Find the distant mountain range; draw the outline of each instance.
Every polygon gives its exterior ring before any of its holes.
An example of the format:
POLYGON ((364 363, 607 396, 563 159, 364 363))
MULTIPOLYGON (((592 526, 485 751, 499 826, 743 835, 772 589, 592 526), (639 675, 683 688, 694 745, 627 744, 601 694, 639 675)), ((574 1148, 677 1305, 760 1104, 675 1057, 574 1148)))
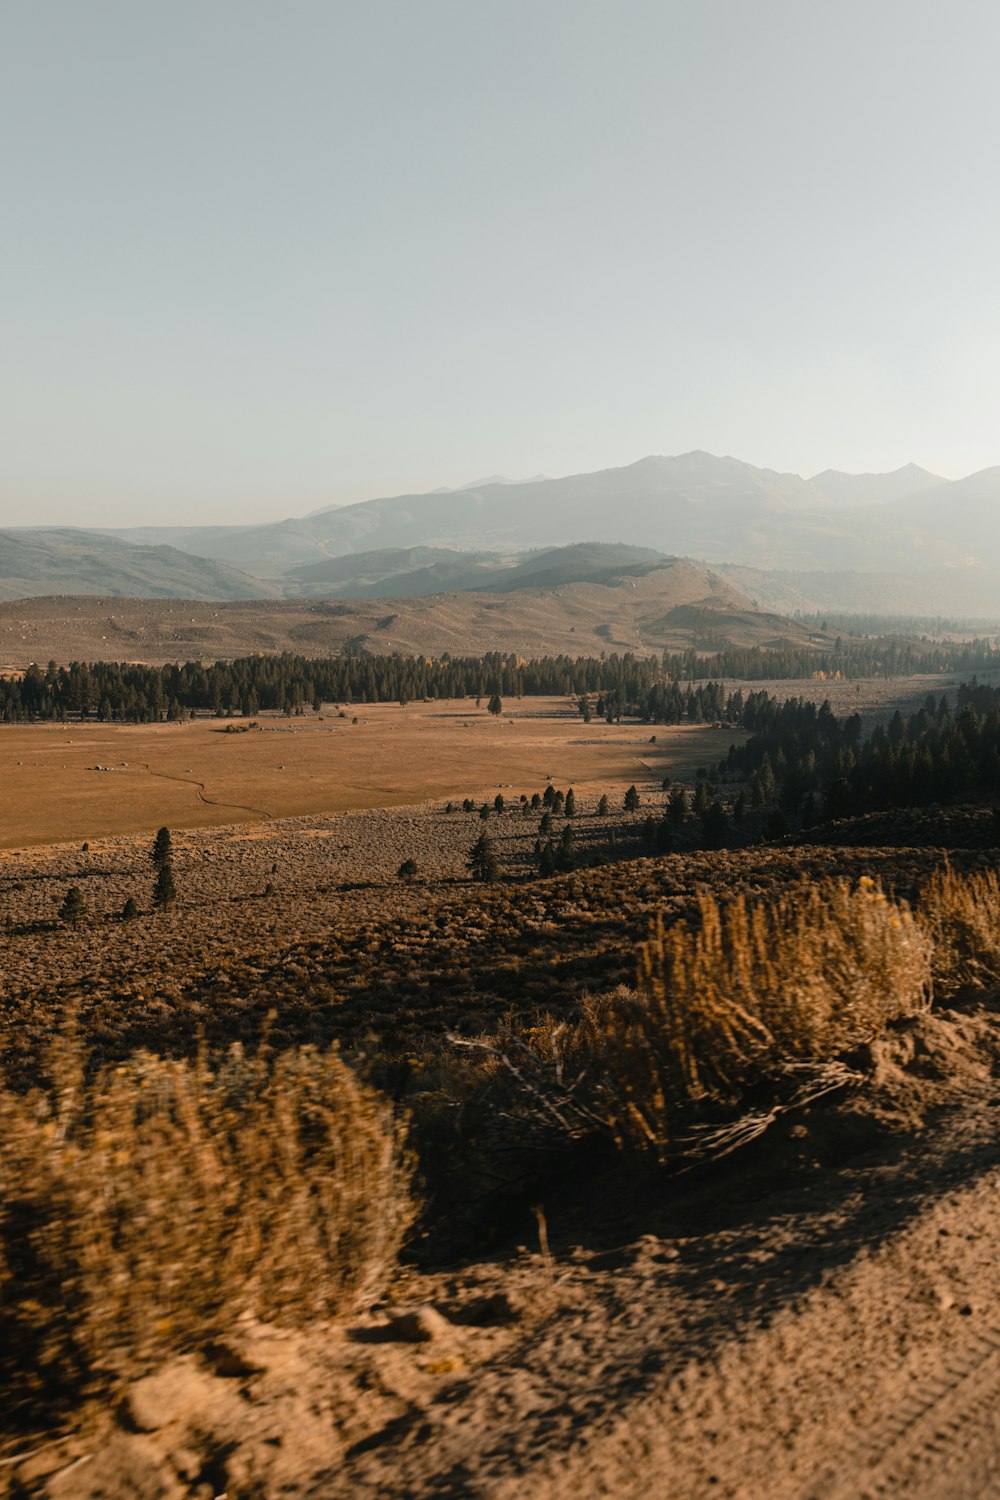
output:
POLYGON ((186 553, 168 545, 135 545, 111 536, 68 528, 51 529, 0 530, 0 599, 14 599, 47 595, 133 595, 151 598, 254 599, 277 597, 281 591, 272 585, 216 561, 186 553))
POLYGON ((584 581, 678 556, 763 574, 853 575, 853 603, 817 583, 818 608, 879 609, 879 577, 896 579, 894 609, 922 612, 930 576, 936 611, 961 612, 1000 614, 1000 466, 950 483, 912 464, 888 474, 853 475, 829 469, 808 479, 697 451, 673 457, 649 457, 626 467, 564 477, 512 482, 496 478, 460 489, 391 497, 320 510, 308 516, 254 526, 125 528, 107 532, 15 530, 0 534, 0 597, 62 592, 139 593, 209 598, 422 596, 445 591, 552 586, 573 579, 584 581), (78 569, 73 562, 74 537, 81 551, 78 569))

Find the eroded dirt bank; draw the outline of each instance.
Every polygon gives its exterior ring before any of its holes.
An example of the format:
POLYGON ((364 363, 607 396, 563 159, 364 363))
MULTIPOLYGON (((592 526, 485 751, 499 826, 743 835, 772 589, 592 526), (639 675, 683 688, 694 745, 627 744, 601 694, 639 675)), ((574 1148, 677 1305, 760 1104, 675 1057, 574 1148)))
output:
POLYGON ((624 1175, 616 1163, 590 1159, 544 1193, 544 1234, 526 1205, 517 1242, 490 1260, 401 1277, 389 1300, 360 1325, 289 1334, 247 1324, 131 1387, 115 1410, 95 1414, 84 1433, 0 1469, 13 1494, 67 1497, 184 1496, 425 1496, 538 1497, 647 1496, 839 1500, 862 1495, 951 1500, 996 1493, 1000 1466, 1000 1163, 997 1013, 983 1004, 908 1021, 854 1060, 866 1083, 784 1119, 737 1157, 672 1182, 624 1175))

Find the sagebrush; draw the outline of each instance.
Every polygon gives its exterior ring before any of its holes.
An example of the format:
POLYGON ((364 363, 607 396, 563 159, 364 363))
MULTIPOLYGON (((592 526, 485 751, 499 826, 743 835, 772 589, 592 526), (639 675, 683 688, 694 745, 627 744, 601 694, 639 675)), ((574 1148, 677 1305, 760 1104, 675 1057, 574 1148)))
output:
POLYGON ((390 1105, 361 1083, 335 1053, 303 1048, 277 1057, 247 1056, 237 1045, 220 1062, 171 1060, 143 1053, 87 1078, 81 1047, 63 1037, 51 1059, 51 1085, 25 1094, 0 1089, 0 1380, 8 1391, 20 1390, 23 1410, 97 1389, 229 1328, 242 1315, 296 1324, 363 1306, 381 1290, 414 1214, 410 1167, 390 1105))

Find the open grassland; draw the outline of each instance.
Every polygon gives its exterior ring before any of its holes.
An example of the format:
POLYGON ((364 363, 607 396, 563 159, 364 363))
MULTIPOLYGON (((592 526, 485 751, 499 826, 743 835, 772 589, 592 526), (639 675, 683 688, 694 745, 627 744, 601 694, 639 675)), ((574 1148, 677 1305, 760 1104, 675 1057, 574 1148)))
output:
POLYGON ((362 705, 300 717, 261 715, 242 733, 247 721, 207 719, 159 726, 99 724, 0 726, 0 848, 152 831, 162 824, 183 828, 311 814, 417 804, 431 799, 493 801, 498 791, 543 791, 550 776, 562 788, 623 792, 630 785, 693 774, 694 766, 723 756, 737 734, 704 726, 654 727, 596 722, 585 726, 566 699, 527 699, 507 705, 499 719, 472 701, 362 705))
MULTIPOLYGON (((0 848, 150 832, 162 824, 183 828, 471 798, 492 802, 497 792, 542 790, 549 778, 584 795, 619 794, 630 784, 658 786, 664 777, 689 779, 697 765, 722 758, 740 733, 705 726, 609 725, 599 719, 586 726, 565 698, 506 700, 500 719, 472 700, 327 706, 321 716, 257 715, 255 729, 236 733, 247 721, 207 719, 162 725, 77 724, 0 725, 0 848)), ((955 691, 952 677, 927 676, 840 682, 809 679, 743 684, 743 688, 821 702, 828 697, 836 715, 859 713, 867 726, 918 710, 928 695, 955 691)))

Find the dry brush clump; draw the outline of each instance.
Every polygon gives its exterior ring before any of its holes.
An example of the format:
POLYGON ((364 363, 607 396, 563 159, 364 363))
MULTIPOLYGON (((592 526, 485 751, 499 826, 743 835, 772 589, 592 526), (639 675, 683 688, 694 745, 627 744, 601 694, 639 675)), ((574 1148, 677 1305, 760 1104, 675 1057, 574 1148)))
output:
MULTIPOLYGON (((906 903, 893 900, 868 876, 853 886, 845 880, 798 884, 766 901, 749 902, 742 894, 726 902, 702 892, 693 921, 666 926, 660 913, 654 917, 648 939, 639 946, 637 984, 582 1003, 579 1024, 563 1029, 558 1040, 560 1088, 569 1077, 579 1101, 581 1080, 587 1109, 623 1148, 670 1155, 693 1122, 736 1109, 754 1088, 802 1066, 826 1062, 894 1020, 928 1008, 932 991, 932 942, 906 903)), ((549 1036, 545 1050, 550 1059, 554 1049, 549 1036)))
POLYGON ((935 871, 920 891, 920 918, 933 943, 935 980, 942 990, 989 988, 1000 984, 1000 878, 993 870, 960 875, 949 867, 935 871))
POLYGON ((384 1285, 414 1214, 410 1166, 390 1106, 360 1082, 335 1053, 304 1048, 276 1057, 246 1055, 237 1045, 218 1062, 163 1059, 143 1052, 87 1078, 81 1046, 62 1037, 52 1051, 49 1086, 23 1094, 0 1090, 0 1384, 22 1396, 6 1408, 9 1422, 51 1421, 53 1408, 140 1372, 171 1352, 197 1347, 228 1329, 242 1314, 293 1325, 348 1312, 372 1300, 384 1285))

